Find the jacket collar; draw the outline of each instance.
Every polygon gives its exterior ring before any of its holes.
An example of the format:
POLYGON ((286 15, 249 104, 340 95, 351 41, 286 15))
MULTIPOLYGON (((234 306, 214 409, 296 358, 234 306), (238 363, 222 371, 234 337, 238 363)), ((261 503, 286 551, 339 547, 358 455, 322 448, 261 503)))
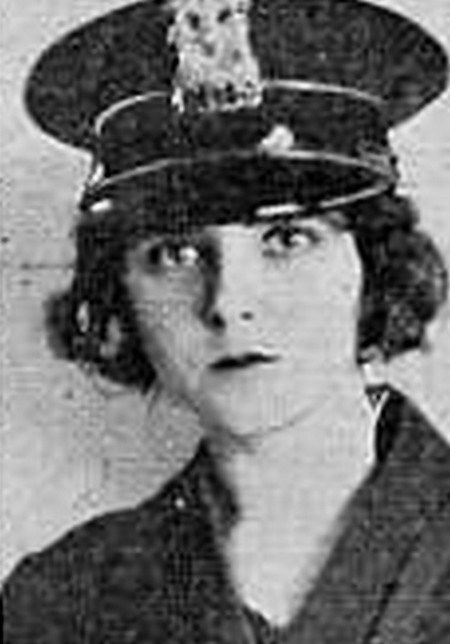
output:
POLYGON ((396 592, 402 570, 407 565, 424 531, 450 501, 450 449, 416 408, 399 393, 392 390, 387 404, 380 417, 376 432, 377 464, 351 500, 347 525, 300 614, 297 623, 298 627, 295 641, 335 644, 350 642, 354 644, 369 642, 375 632, 389 598, 396 592))
MULTIPOLYGON (((376 440, 377 464, 350 501, 346 526, 307 599, 286 636, 286 644, 302 641, 318 644, 362 644, 369 641, 381 617, 384 605, 395 590, 398 578, 430 520, 450 501, 450 449, 423 417, 400 393, 392 390, 377 425, 376 440)), ((178 598, 177 610, 183 621, 183 637, 176 642, 198 641, 219 644, 246 644, 252 641, 245 633, 245 622, 239 603, 230 583, 224 559, 221 554, 221 541, 237 514, 232 497, 221 481, 205 442, 201 443, 197 455, 171 488, 172 505, 179 508, 172 519, 175 533, 165 560, 166 594, 178 598)))

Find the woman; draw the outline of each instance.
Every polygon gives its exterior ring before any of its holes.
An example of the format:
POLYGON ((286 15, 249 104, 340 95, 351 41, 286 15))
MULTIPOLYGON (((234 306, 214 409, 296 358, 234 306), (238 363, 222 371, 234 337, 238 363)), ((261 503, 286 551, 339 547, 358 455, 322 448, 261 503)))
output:
MULTIPOLYGON (((396 195, 394 163, 380 151, 381 137, 363 118, 357 131, 358 143, 371 132, 372 155, 357 162, 349 142, 356 123, 339 122, 339 133, 327 131, 327 142, 336 152, 300 150, 298 143, 302 124, 293 118, 280 124, 288 91, 292 104, 312 92, 285 84, 259 87, 252 60, 250 91, 239 73, 232 98, 208 87, 192 88, 179 69, 171 109, 178 111, 169 137, 178 154, 144 166, 139 155, 162 153, 154 141, 143 140, 139 109, 163 109, 154 95, 131 102, 139 137, 124 120, 130 104, 119 103, 96 121, 106 177, 89 182, 77 228, 77 261, 70 291, 52 302, 49 320, 59 333, 59 348, 68 357, 96 367, 102 374, 149 391, 156 381, 166 396, 175 397, 196 413, 205 436, 194 459, 157 496, 135 508, 96 519, 74 530, 44 552, 25 559, 5 586, 6 642, 190 642, 444 643, 449 631, 450 553, 446 538, 450 524, 450 449, 410 401, 386 385, 367 390, 363 379, 364 365, 377 359, 382 362, 426 342, 426 327, 445 300, 448 274, 430 238, 417 229, 417 217, 408 201, 396 195), (250 124, 242 110, 252 110, 252 124, 269 102, 276 117, 262 140, 260 128, 250 134, 259 142, 249 157, 235 147, 250 124), (234 144, 226 156, 199 157, 210 116, 215 116, 214 147, 224 121, 234 144), (191 158, 180 161, 180 138, 188 129, 191 158)), ((317 119, 310 113, 306 131, 319 134, 339 92, 321 88, 313 95, 323 111, 317 119)), ((374 113, 373 103, 348 91, 344 107, 361 116, 374 113)))

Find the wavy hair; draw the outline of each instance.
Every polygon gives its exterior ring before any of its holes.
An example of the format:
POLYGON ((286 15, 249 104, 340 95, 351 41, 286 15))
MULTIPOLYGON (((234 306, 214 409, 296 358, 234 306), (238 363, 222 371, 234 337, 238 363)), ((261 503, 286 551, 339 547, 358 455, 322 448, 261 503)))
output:
MULTIPOLYGON (((46 304, 46 320, 50 344, 57 356, 80 363, 115 381, 148 390, 155 379, 155 371, 143 350, 132 306, 123 282, 125 252, 139 239, 153 234, 144 213, 136 212, 132 219, 118 208, 105 215, 82 213, 75 230, 76 258, 71 284, 65 292, 52 295, 46 304), (113 333, 117 339, 115 351, 108 350, 108 339, 113 333)), ((418 228, 419 216, 410 199, 390 193, 346 207, 343 212, 345 227, 353 233, 363 269, 362 287, 356 333, 356 361, 361 364, 375 347, 387 361, 407 350, 423 346, 426 340, 426 327, 446 300, 448 287, 448 275, 443 259, 430 237, 418 228)))

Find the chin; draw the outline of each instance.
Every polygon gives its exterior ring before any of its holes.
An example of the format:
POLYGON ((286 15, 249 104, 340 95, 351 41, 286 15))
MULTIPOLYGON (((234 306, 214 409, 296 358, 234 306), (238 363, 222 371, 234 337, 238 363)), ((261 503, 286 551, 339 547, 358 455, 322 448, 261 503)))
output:
POLYGON ((321 403, 329 390, 330 384, 317 364, 306 363, 301 365, 293 362, 283 368, 271 365, 266 368, 251 370, 228 377, 205 377, 198 380, 196 391, 191 400, 200 418, 201 424, 207 428, 222 427, 224 431, 241 437, 262 434, 291 425, 294 420, 321 403), (313 378, 311 374, 316 374, 320 377, 313 378))
POLYGON ((249 438, 264 434, 275 429, 281 428, 299 413, 298 404, 298 394, 296 398, 297 405, 293 405, 294 401, 285 395, 281 398, 268 392, 256 391, 249 392, 243 389, 235 391, 221 392, 202 396, 197 407, 201 422, 208 430, 222 430, 224 434, 232 437, 249 438))

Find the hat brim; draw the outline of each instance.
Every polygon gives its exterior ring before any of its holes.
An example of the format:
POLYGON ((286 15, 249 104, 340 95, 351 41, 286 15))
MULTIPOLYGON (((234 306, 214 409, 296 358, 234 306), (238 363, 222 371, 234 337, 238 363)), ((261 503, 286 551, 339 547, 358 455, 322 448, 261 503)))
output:
POLYGON ((217 159, 191 159, 186 162, 171 161, 160 163, 157 169, 142 168, 107 181, 87 191, 81 207, 95 210, 105 205, 133 213, 135 209, 145 209, 148 214, 148 220, 160 228, 169 228, 180 223, 180 219, 194 224, 209 224, 252 220, 258 213, 269 216, 286 203, 299 213, 309 214, 315 211, 342 207, 351 202, 374 196, 388 189, 389 185, 385 175, 375 173, 373 168, 351 159, 337 159, 332 155, 328 158, 304 152, 300 158, 273 158, 257 154, 240 157, 230 155, 217 159))

